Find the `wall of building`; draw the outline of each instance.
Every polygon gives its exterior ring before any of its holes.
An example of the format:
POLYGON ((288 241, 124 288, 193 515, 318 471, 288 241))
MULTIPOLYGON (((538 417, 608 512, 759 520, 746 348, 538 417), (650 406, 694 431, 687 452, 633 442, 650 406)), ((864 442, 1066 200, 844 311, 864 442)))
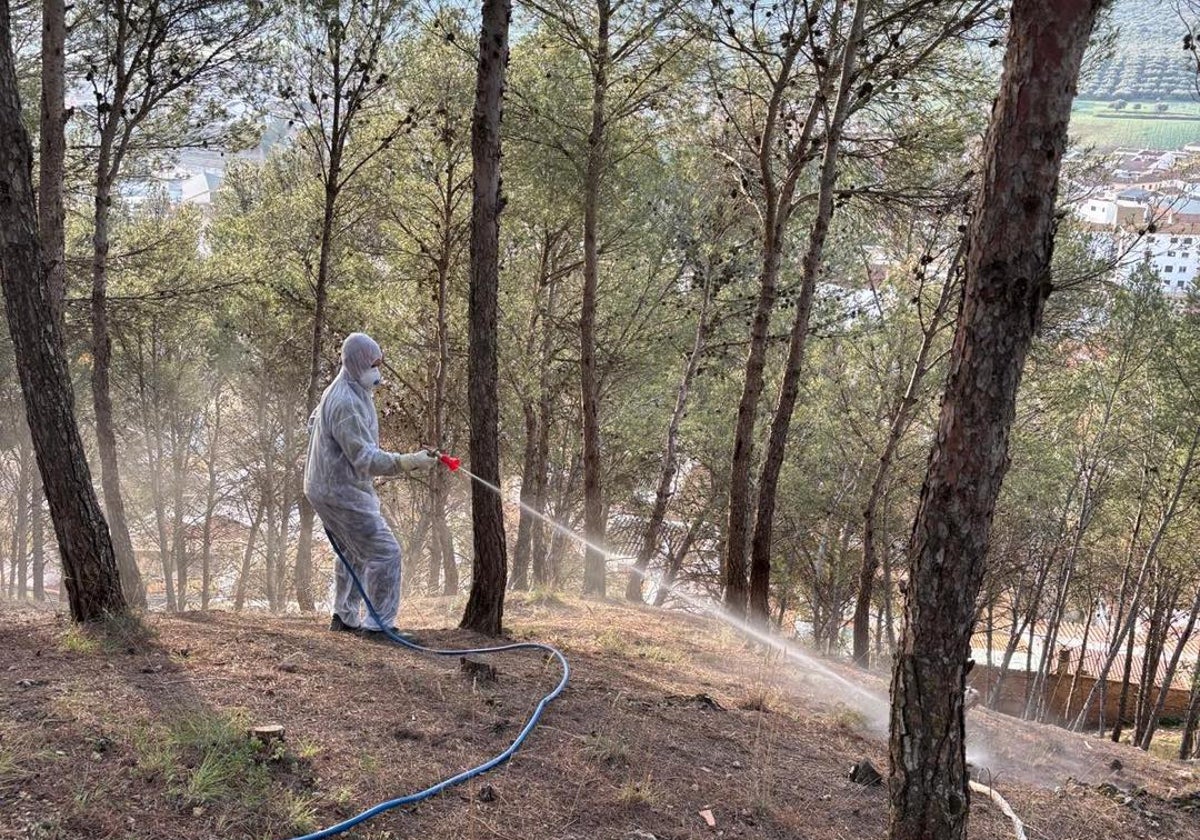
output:
MULTIPOLYGON (((1095 677, 1081 674, 1075 681, 1072 693, 1072 673, 1062 672, 1051 675, 1044 688, 1049 700, 1049 721, 1062 725, 1077 715, 1080 707, 1097 682, 1095 677)), ((1009 670, 1001 682, 1001 693, 995 708, 1003 713, 1022 717, 1031 692, 1034 675, 1021 670, 1009 670)), ((977 665, 972 669, 968 683, 981 693, 981 700, 986 704, 1001 675, 1000 668, 977 665)), ((1168 693, 1162 716, 1169 719, 1183 719, 1187 713, 1190 696, 1187 690, 1173 687, 1168 693)), ((1104 720, 1114 723, 1119 706, 1121 686, 1119 680, 1110 680, 1105 693, 1104 720)), ((1127 723, 1133 714, 1139 685, 1131 682, 1126 712, 1127 723)), ((1099 724, 1100 705, 1097 699, 1093 703, 1085 722, 1089 725, 1099 724)))

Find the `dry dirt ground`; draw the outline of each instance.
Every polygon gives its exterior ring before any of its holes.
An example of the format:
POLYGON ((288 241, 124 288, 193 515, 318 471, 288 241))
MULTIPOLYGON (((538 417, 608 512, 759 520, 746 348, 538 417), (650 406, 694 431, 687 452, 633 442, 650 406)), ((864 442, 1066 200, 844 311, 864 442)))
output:
MULTIPOLYGON (((557 681, 557 668, 528 653, 495 656, 496 682, 463 672, 458 659, 434 659, 327 630, 317 619, 222 612, 149 617, 145 631, 111 626, 107 635, 84 635, 54 612, 0 606, 0 838, 266 838, 284 840, 332 824, 386 799, 420 789, 498 753, 514 737, 537 701, 557 681), (278 723, 287 729, 284 742, 261 745, 246 738, 248 726, 278 723)), ((511 840, 659 840, 691 838, 881 838, 886 831, 885 789, 860 786, 846 777, 852 763, 864 758, 886 768, 881 705, 792 657, 748 650, 734 631, 709 619, 607 603, 518 598, 510 601, 505 620, 513 638, 548 641, 564 650, 573 668, 571 684, 510 764, 418 806, 396 809, 343 836, 358 838, 467 838, 511 840)), ((970 717, 971 756, 1026 823, 1029 838, 1200 838, 1200 777, 1195 766, 1155 759, 1128 747, 975 710, 970 717)), ((487 641, 450 628, 461 604, 431 600, 406 603, 402 617, 425 641, 444 648, 487 641)), ((974 797, 970 825, 971 838, 1012 838, 1011 824, 989 803, 974 797)))

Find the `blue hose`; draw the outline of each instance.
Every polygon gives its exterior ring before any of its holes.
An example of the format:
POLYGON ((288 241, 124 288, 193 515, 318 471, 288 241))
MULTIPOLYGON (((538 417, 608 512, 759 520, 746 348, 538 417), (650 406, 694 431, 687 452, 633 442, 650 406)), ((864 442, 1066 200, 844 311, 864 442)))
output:
POLYGON ((562 667, 562 677, 553 690, 542 698, 523 728, 510 745, 502 752, 484 763, 439 782, 422 791, 383 802, 344 821, 322 830, 295 838, 292 840, 323 840, 340 834, 391 809, 419 802, 485 773, 509 760, 536 726, 546 706, 564 690, 570 675, 569 664, 561 652, 551 646, 538 643, 515 643, 492 647, 452 650, 433 649, 416 644, 385 627, 364 589, 359 578, 331 533, 326 530, 332 548, 351 576, 354 585, 362 597, 372 618, 391 641, 416 651, 437 656, 460 656, 520 650, 540 650, 556 658, 562 667))

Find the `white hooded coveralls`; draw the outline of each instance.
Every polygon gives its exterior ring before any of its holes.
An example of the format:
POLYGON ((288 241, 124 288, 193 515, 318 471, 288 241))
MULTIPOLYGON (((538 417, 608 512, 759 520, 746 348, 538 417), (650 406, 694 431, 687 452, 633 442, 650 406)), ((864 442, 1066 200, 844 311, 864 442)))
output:
POLYGON ((364 333, 353 333, 343 342, 341 370, 324 392, 310 420, 310 438, 304 478, 305 495, 355 571, 383 623, 381 628, 368 614, 360 621, 362 600, 342 562, 336 562, 334 612, 348 626, 375 630, 392 628, 398 611, 401 585, 401 549, 383 517, 373 483, 373 477, 397 475, 430 466, 436 459, 424 451, 407 455, 383 451, 378 444, 378 421, 372 392, 379 379, 373 366, 383 356, 377 343, 364 333))

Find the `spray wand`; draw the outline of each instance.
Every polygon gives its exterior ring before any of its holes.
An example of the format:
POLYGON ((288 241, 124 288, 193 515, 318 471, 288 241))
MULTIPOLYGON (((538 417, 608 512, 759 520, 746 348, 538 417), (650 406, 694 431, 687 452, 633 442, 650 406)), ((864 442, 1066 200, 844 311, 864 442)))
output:
POLYGON ((436 448, 432 448, 427 451, 436 458, 452 472, 456 472, 459 468, 461 464, 461 459, 445 453, 436 448))

